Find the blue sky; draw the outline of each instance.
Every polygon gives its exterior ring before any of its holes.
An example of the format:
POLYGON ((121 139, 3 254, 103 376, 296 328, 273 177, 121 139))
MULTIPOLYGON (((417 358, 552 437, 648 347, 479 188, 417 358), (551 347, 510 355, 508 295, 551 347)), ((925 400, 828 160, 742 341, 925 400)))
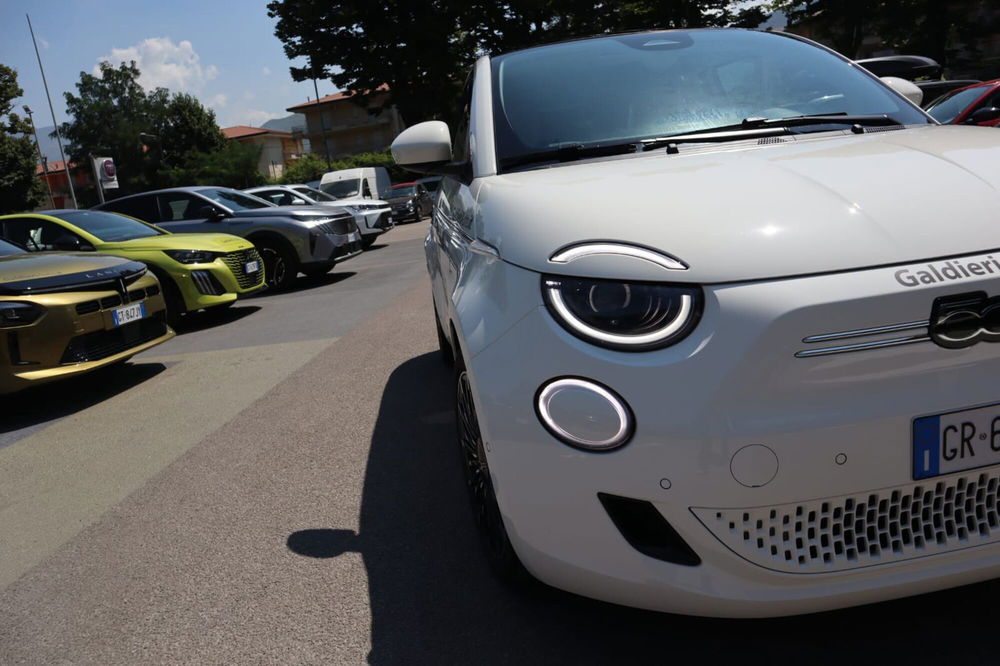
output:
MULTIPOLYGON (((74 91, 81 71, 91 72, 100 60, 137 60, 144 75, 144 86, 162 85, 174 92, 190 92, 215 111, 220 125, 259 125, 269 119, 289 115, 284 109, 314 96, 312 82, 298 83, 292 81, 280 41, 273 35, 274 21, 268 18, 265 0, 0 0, 0 62, 17 69, 19 84, 26 92, 16 105, 28 104, 36 114, 36 124, 43 126, 52 124, 24 13, 30 13, 59 122, 67 120, 62 92, 74 91)), ((319 81, 319 95, 331 94, 337 89, 328 81, 319 81)))

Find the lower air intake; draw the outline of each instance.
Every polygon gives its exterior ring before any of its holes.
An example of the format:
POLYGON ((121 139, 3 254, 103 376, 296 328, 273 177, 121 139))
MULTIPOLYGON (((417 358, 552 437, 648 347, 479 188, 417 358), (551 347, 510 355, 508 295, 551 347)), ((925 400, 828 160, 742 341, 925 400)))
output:
POLYGON ((826 573, 889 563, 995 543, 1000 539, 1000 470, 856 495, 785 505, 744 509, 692 508, 693 512, 716 537, 737 554, 755 564, 773 570, 796 573, 826 573))
POLYGON ((656 559, 687 566, 697 566, 702 562, 698 556, 665 519, 651 502, 603 493, 598 493, 598 497, 613 522, 627 542, 640 553, 656 559))

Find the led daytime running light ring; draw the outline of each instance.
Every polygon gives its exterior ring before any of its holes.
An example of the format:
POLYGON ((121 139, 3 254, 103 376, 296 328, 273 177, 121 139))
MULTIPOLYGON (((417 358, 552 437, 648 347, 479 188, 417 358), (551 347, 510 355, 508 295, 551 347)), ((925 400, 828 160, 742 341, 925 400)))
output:
POLYGON ((609 451, 621 447, 630 440, 634 430, 634 420, 631 411, 622 398, 608 388, 594 382, 575 377, 565 377, 552 380, 541 387, 536 396, 536 410, 543 425, 556 437, 565 443, 575 447, 595 452, 609 451), (549 407, 550 400, 561 390, 567 388, 575 388, 587 390, 597 394, 609 403, 617 415, 619 422, 619 428, 613 436, 604 440, 588 440, 575 436, 560 426, 552 417, 549 407))

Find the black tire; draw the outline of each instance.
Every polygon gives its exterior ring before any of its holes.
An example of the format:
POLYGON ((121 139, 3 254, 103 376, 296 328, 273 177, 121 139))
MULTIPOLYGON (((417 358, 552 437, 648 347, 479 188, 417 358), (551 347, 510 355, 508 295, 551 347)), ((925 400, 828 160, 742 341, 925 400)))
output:
POLYGON ((501 516, 489 470, 485 448, 479 427, 467 373, 462 358, 457 358, 455 368, 457 436, 467 486, 476 524, 487 559, 498 578, 507 585, 522 589, 530 586, 535 580, 524 567, 513 548, 501 516))
POLYGON ((301 272, 309 278, 319 278, 329 273, 334 267, 333 265, 325 265, 316 267, 300 268, 301 272))
POLYGON ((374 244, 378 237, 374 234, 371 234, 362 236, 361 244, 362 250, 366 250, 370 248, 374 244))
POLYGON ((257 246, 264 264, 267 286, 272 289, 281 290, 288 288, 294 281, 299 271, 299 260, 294 251, 278 242, 268 240, 262 242, 257 246))
POLYGON ((180 323, 182 315, 186 313, 187 309, 182 295, 179 288, 171 277, 157 271, 153 273, 159 279, 166 307, 165 319, 167 323, 171 328, 175 328, 180 323))

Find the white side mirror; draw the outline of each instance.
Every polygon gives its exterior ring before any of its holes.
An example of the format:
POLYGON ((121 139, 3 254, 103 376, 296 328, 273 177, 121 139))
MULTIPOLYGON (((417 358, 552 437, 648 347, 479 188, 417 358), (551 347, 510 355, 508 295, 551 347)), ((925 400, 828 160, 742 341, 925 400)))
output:
POLYGON ((391 145, 391 151, 394 159, 400 166, 440 163, 446 163, 452 161, 452 152, 450 131, 446 123, 439 121, 426 121, 406 129, 395 138, 391 145))
POLYGON ((913 83, 905 79, 890 76, 880 77, 881 81, 897 92, 901 94, 914 104, 920 106, 923 99, 923 91, 913 83))

